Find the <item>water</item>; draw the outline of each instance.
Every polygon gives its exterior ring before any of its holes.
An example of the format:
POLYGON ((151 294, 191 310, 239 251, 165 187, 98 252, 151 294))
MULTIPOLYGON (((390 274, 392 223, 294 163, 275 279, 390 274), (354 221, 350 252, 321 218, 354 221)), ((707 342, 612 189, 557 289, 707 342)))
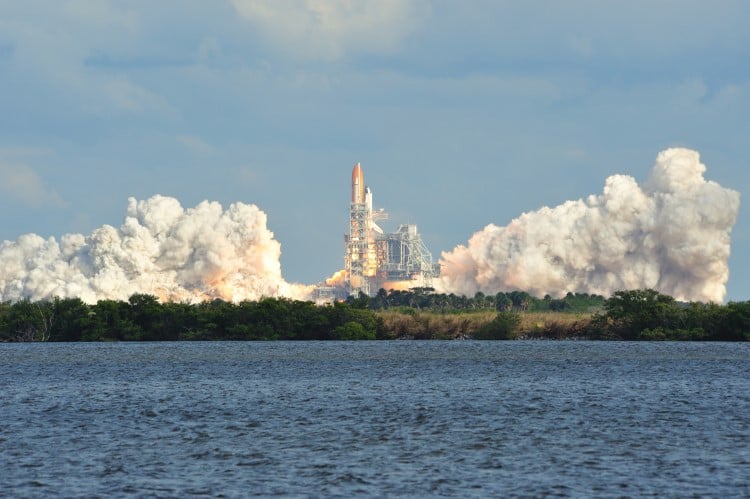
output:
POLYGON ((19 496, 327 496, 376 495, 399 496, 749 496, 750 487, 750 344, 684 343, 523 342, 404 342, 0 344, 0 495, 19 496))

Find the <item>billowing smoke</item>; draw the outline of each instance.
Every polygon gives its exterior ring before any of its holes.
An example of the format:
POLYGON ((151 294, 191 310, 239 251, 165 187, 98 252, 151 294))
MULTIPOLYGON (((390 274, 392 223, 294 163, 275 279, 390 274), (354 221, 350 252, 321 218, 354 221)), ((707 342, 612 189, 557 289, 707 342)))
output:
POLYGON ((31 234, 0 244, 0 301, 24 299, 38 300, 56 297, 79 297, 90 304, 101 299, 125 300, 134 293, 153 294, 164 300, 193 302, 217 298, 234 301, 258 299, 263 296, 302 296, 306 291, 305 287, 287 284, 282 278, 279 259, 280 246, 266 226, 266 214, 253 205, 234 203, 225 212, 219 203, 205 201, 193 208, 185 210, 176 199, 157 195, 143 202, 130 197, 124 222, 119 230, 106 224, 87 237, 80 234, 66 234, 58 241, 31 234))
POLYGON ((700 163, 698 152, 674 147, 659 154, 647 181, 640 187, 631 176, 615 175, 608 178, 602 194, 523 214, 504 227, 489 225, 471 237, 467 245, 441 255, 442 275, 438 288, 442 291, 471 295, 477 292, 494 293, 499 291, 522 290, 540 297, 546 294, 559 297, 569 292, 594 293, 609 296, 616 290, 652 288, 681 300, 721 302, 725 296, 729 273, 727 261, 730 254, 730 234, 739 210, 739 193, 704 179, 705 166, 700 163))

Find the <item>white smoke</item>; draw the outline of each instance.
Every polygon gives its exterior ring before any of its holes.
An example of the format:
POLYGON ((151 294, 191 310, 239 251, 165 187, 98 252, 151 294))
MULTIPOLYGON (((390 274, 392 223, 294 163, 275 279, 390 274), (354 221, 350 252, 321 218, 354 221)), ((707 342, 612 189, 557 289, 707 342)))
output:
POLYGON ((561 297, 568 292, 593 293, 609 296, 616 290, 652 288, 681 300, 722 302, 724 298, 729 275, 730 235, 739 210, 739 193, 702 178, 706 167, 700 163, 698 152, 681 148, 673 148, 660 152, 647 181, 640 187, 631 176, 617 175, 607 178, 603 194, 523 214, 505 227, 490 225, 472 236, 467 245, 441 254, 442 274, 438 287, 441 291, 472 295, 478 291, 493 293, 500 291, 523 290, 540 297, 546 294, 561 297))
POLYGON ((78 297, 90 304, 102 299, 125 300, 134 293, 156 294, 162 301, 198 301, 217 298, 234 301, 257 299, 264 296, 280 296, 301 297, 308 291, 305 287, 286 283, 282 278, 279 259, 280 246, 266 226, 266 215, 257 206, 238 203, 232 204, 225 212, 219 203, 205 201, 185 211, 176 199, 157 195, 143 202, 130 197, 124 222, 119 230, 106 224, 87 237, 80 234, 65 234, 59 242, 32 234, 22 236, 15 241, 5 241, 0 246, 0 301, 25 299, 40 300, 55 297, 78 297))

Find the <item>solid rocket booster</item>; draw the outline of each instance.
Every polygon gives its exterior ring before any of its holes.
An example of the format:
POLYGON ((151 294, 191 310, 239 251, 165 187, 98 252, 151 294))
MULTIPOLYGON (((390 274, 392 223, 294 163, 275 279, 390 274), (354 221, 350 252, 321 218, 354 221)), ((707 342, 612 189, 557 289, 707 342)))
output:
POLYGON ((363 171, 359 162, 355 164, 352 173, 352 203, 365 203, 365 191, 364 178, 363 171))
POLYGON ((370 188, 366 186, 365 191, 365 201, 367 208, 368 212, 372 212, 372 192, 370 188))

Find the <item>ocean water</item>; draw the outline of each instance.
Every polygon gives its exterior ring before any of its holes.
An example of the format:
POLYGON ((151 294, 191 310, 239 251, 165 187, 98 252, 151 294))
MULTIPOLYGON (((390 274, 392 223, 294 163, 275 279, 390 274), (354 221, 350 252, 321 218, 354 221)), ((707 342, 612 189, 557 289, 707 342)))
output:
POLYGON ((750 496, 750 344, 700 343, 396 341, 362 342, 0 344, 0 495, 29 497, 70 496, 236 497, 257 495, 290 497, 415 496, 483 497, 516 496, 702 496, 727 497, 750 496))

